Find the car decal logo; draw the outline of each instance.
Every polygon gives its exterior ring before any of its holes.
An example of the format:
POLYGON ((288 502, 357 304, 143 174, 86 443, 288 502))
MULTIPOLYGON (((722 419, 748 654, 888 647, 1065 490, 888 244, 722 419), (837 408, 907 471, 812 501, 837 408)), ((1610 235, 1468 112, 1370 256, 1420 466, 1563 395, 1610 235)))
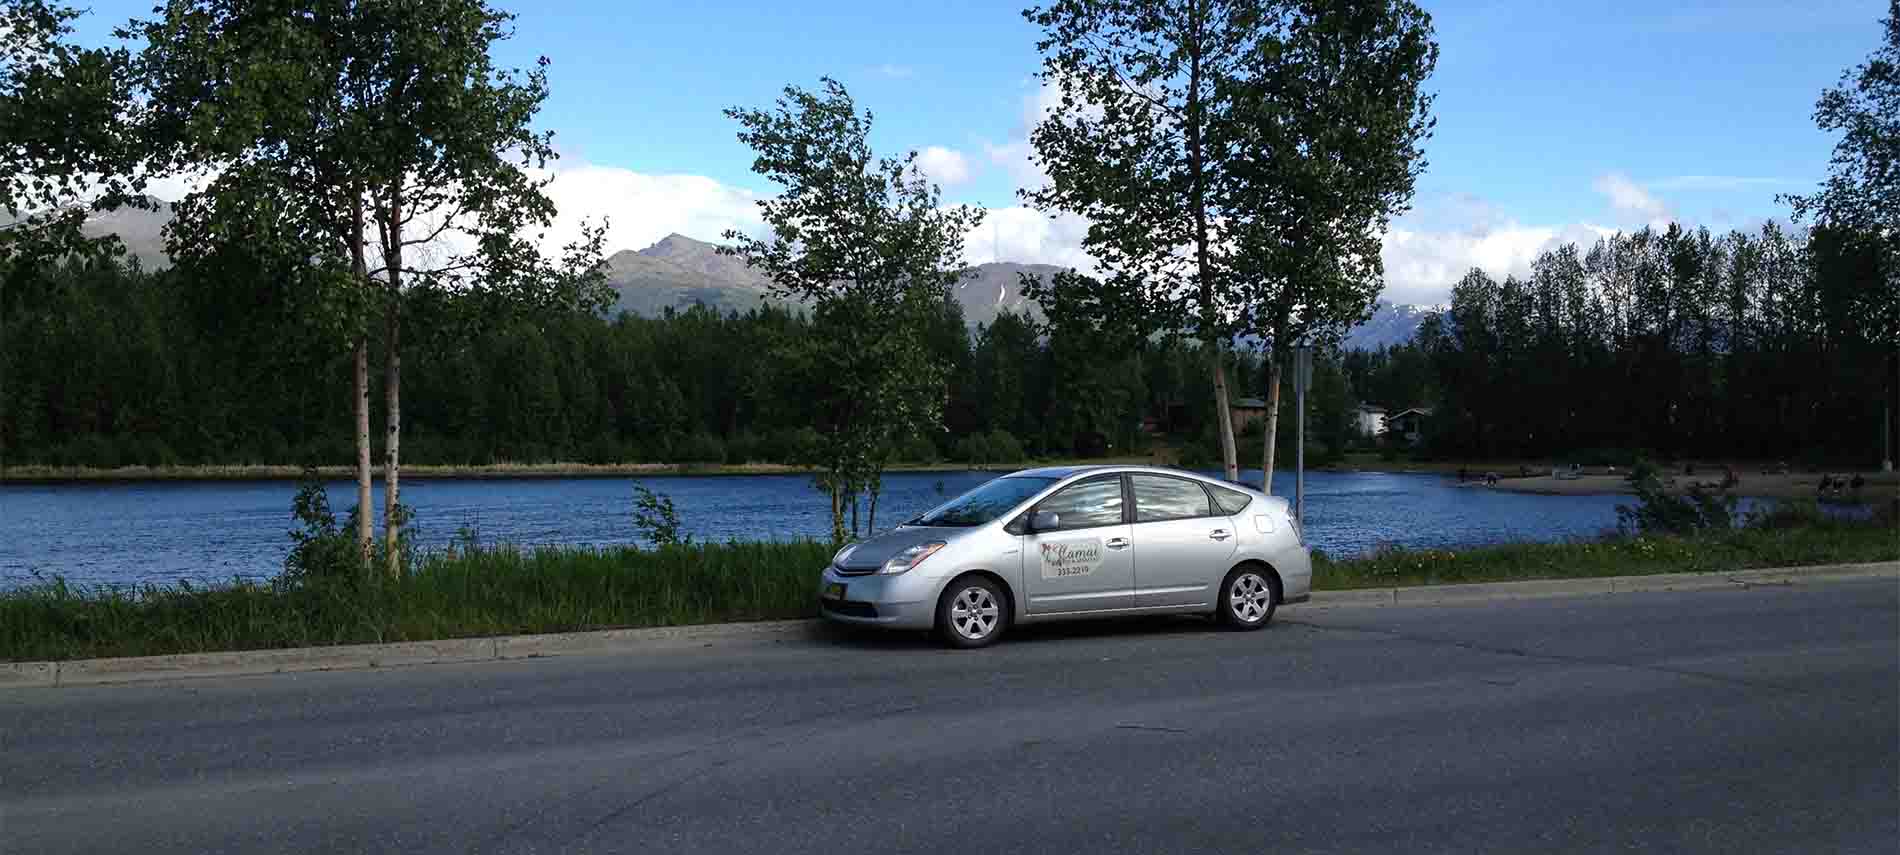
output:
POLYGON ((1042 562, 1041 569, 1043 579, 1061 579, 1088 575, 1102 564, 1104 551, 1101 540, 1071 540, 1056 542, 1047 542, 1039 544, 1042 562))

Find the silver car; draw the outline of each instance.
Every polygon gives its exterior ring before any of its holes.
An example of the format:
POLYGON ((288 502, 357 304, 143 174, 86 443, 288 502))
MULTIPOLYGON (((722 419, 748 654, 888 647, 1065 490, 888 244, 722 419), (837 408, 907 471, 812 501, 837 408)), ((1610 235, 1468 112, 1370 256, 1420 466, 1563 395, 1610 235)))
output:
POLYGON ((1010 625, 1080 617, 1172 613, 1205 613, 1238 630, 1266 626, 1278 606, 1309 599, 1311 560, 1286 501, 1243 487, 1176 470, 1137 466, 1037 468, 996 478, 888 532, 841 549, 823 572, 819 597, 822 615, 840 622, 905 629, 934 629, 949 645, 968 648, 992 644, 1010 625))

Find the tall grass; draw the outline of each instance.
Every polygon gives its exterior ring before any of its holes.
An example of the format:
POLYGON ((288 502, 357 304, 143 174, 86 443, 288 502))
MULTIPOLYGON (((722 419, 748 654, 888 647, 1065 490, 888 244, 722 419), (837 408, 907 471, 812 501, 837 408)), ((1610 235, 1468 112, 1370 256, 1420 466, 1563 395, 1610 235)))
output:
POLYGON ((678 546, 659 549, 550 547, 525 550, 509 546, 454 550, 420 556, 413 570, 397 578, 376 576, 340 582, 313 580, 294 585, 241 583, 214 587, 79 588, 57 581, 0 593, 0 660, 43 660, 401 641, 814 616, 817 573, 830 558, 830 548, 814 542, 678 546))

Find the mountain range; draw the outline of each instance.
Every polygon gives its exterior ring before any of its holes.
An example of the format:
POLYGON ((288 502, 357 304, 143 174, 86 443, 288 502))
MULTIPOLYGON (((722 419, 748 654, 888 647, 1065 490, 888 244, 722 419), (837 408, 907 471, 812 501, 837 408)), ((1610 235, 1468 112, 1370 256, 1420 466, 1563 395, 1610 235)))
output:
MULTIPOLYGON (((719 254, 717 245, 672 233, 649 247, 613 253, 606 262, 609 283, 616 295, 612 312, 628 311, 651 317, 668 308, 683 309, 698 303, 721 310, 747 310, 775 300, 767 276, 732 256, 719 254)), ((1053 275, 1062 267, 996 261, 975 267, 975 275, 960 282, 953 290, 970 325, 989 324, 1003 310, 1039 315, 1039 308, 1019 293, 1020 274, 1053 275)), ((161 230, 171 217, 169 204, 155 211, 131 208, 95 215, 87 221, 86 230, 93 235, 116 234, 147 270, 167 265, 161 230)), ((1437 306, 1381 304, 1371 319, 1351 330, 1344 343, 1348 349, 1372 349, 1410 341, 1424 315, 1443 309, 1437 306)))

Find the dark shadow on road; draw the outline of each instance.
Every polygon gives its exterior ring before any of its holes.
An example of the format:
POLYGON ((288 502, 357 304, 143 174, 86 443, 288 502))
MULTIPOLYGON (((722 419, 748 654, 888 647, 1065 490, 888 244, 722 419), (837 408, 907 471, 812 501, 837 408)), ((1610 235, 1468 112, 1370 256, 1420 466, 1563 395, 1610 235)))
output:
MULTIPOLYGON (((1080 640, 1135 637, 1150 638, 1222 634, 1224 630, 1207 618, 1179 615, 1152 615, 1114 618, 1099 618, 1012 626, 998 646, 1055 644, 1080 640)), ((808 638, 812 643, 867 650, 900 651, 949 651, 929 632, 885 630, 820 621, 813 625, 808 638)))

